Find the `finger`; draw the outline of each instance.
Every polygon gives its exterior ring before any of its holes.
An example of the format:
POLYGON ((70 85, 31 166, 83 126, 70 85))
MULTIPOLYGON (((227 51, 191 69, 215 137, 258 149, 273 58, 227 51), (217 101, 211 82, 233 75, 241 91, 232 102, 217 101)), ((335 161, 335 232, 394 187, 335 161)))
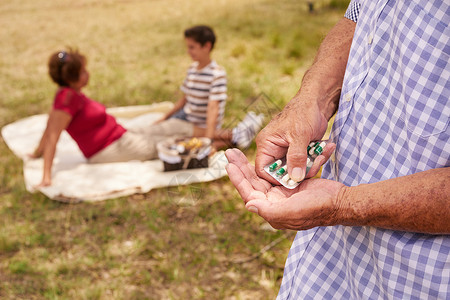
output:
POLYGON ((235 148, 230 148, 232 149, 228 149, 225 151, 225 155, 229 163, 238 164, 242 163, 241 162, 241 160, 238 154, 238 152, 239 150, 235 148))
POLYGON ((257 146, 257 152, 255 162, 255 169, 258 176, 265 179, 273 184, 280 185, 276 180, 264 171, 265 166, 272 163, 276 160, 285 156, 287 151, 288 143, 284 139, 277 135, 270 135, 264 134, 258 136, 256 140, 257 146))
POLYGON ((230 180, 233 184, 238 192, 245 203, 251 200, 260 198, 264 199, 265 195, 263 192, 255 190, 248 180, 243 175, 241 171, 237 166, 231 163, 226 166, 226 170, 229 176, 230 180))
POLYGON ((288 173, 293 180, 297 182, 303 180, 305 176, 307 156, 307 148, 310 142, 310 138, 306 137, 295 137, 291 142, 288 149, 286 157, 287 161, 288 173))
POLYGON ((298 219, 300 217, 294 212, 297 210, 293 202, 286 198, 284 201, 275 202, 258 199, 252 200, 246 203, 246 208, 251 212, 256 213, 270 223, 274 228, 279 229, 285 229, 300 230, 311 228, 312 226, 305 223, 306 222, 300 223, 298 219))
POLYGON ((236 149, 228 149, 225 154, 229 162, 237 166, 247 181, 252 185, 254 189, 259 191, 266 192, 272 185, 265 180, 257 176, 254 166, 250 164, 247 158, 240 150, 236 149))
POLYGON ((230 163, 225 167, 230 179, 230 180, 237 190, 244 201, 246 201, 248 197, 254 189, 248 181, 246 180, 241 171, 237 166, 232 163, 230 163))
POLYGON ((283 221, 286 217, 290 215, 291 210, 286 204, 285 206, 285 201, 276 202, 272 202, 262 199, 254 199, 246 203, 246 207, 248 211, 252 212, 257 214, 263 218, 268 222, 278 229, 287 228, 288 225, 286 221, 283 221))
POLYGON ((285 156, 285 153, 284 153, 280 155, 274 155, 266 153, 260 151, 256 153, 255 167, 255 171, 258 176, 273 184, 278 185, 280 185, 280 183, 267 173, 264 169, 264 167, 271 164, 278 159, 279 159, 285 156))
POLYGON ((315 176, 319 171, 322 166, 328 161, 334 151, 336 147, 336 143, 330 143, 325 146, 323 151, 322 154, 317 157, 314 161, 313 165, 309 171, 306 177, 306 178, 310 178, 315 176))

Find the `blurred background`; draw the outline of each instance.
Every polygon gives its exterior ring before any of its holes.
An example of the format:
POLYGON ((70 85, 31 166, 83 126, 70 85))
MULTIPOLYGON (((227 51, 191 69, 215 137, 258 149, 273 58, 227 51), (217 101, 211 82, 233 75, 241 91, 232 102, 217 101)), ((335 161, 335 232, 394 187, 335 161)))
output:
MULTIPOLYGON (((0 140, 0 299, 274 299, 279 289, 285 260, 295 232, 273 230, 260 218, 246 211, 241 199, 227 178, 212 182, 152 191, 146 194, 108 200, 100 203, 69 205, 53 201, 40 194, 28 194, 23 183, 22 162, 0 140)), ((318 46, 331 27, 343 16, 349 1, 253 0, 51 0, 0 0, 0 127, 22 118, 49 112, 56 88, 47 74, 47 62, 51 53, 71 46, 87 56, 91 82, 83 93, 109 107, 175 101, 180 96, 179 87, 191 62, 184 45, 183 30, 197 24, 211 25, 217 36, 217 42, 211 56, 226 69, 228 77, 228 99, 225 118, 229 123, 244 116, 246 107, 262 93, 276 107, 282 108, 298 90, 304 72, 311 64, 318 46)), ((255 145, 245 153, 252 159, 255 153, 255 145)))

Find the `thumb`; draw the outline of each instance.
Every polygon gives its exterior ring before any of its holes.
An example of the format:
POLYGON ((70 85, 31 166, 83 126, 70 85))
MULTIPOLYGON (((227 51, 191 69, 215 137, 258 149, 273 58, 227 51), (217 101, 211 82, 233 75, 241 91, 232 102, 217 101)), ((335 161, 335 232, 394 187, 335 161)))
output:
POLYGON ((257 200, 252 200, 246 203, 246 205, 245 205, 248 211, 255 213, 261 216, 261 217, 265 218, 263 215, 268 211, 270 211, 269 206, 272 204, 266 200, 261 200, 255 199, 257 200))
POLYGON ((280 225, 279 221, 284 217, 289 214, 289 207, 282 202, 278 202, 273 203, 266 200, 252 200, 246 203, 246 207, 248 211, 252 212, 257 214, 271 224, 274 228, 278 229, 285 228, 280 225))
POLYGON ((299 182, 304 179, 306 171, 307 153, 307 148, 310 142, 309 139, 302 138, 291 142, 288 149, 286 157, 287 159, 287 171, 293 181, 299 182))

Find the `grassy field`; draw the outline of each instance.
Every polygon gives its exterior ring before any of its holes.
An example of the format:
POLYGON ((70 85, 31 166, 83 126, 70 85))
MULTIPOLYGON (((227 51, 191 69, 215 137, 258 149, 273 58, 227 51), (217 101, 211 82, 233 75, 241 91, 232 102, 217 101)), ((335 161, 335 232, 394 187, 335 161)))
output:
MULTIPOLYGON (((0 149, 0 299, 275 299, 280 284, 285 260, 295 232, 271 231, 262 219, 246 211, 240 198, 227 178, 212 182, 176 188, 154 190, 150 193, 90 204, 67 205, 50 200, 40 194, 30 194, 25 190, 22 173, 22 162, 14 156, 1 139, 0 149), (271 242, 274 246, 265 252, 261 250, 271 242), (186 197, 194 201, 179 201, 186 197)), ((91 79, 85 93, 109 107, 177 100, 178 90, 190 61, 185 51, 182 34, 184 28, 197 24, 210 24, 219 38, 212 56, 227 69, 229 83, 229 98, 226 115, 228 123, 243 117, 245 109, 253 97, 265 93, 275 107, 282 107, 296 93, 303 74, 325 34, 343 14, 346 1, 317 1, 315 14, 308 13, 306 1, 288 0, 147 0, 81 0, 77 1, 55 0, 0 1, 0 77, 0 127, 21 118, 47 112, 51 105, 55 89, 47 74, 47 59, 51 53, 67 46, 76 47, 88 57, 91 79)), ((255 148, 246 151, 249 157, 254 157, 255 148)))

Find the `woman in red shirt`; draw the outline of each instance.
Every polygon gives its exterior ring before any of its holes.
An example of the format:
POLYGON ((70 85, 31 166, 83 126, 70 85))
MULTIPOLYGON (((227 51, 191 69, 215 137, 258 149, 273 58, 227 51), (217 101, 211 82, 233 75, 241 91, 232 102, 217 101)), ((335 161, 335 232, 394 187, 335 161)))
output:
MULTIPOLYGON (((57 143, 62 131, 66 130, 75 141, 84 155, 90 163, 97 163, 116 162, 134 160, 147 160, 157 158, 156 144, 168 137, 178 136, 183 137, 197 137, 204 136, 204 129, 198 128, 188 121, 177 118, 172 118, 151 126, 139 129, 126 129, 116 122, 115 118, 107 113, 103 105, 86 97, 80 90, 88 84, 89 74, 86 68, 86 58, 77 51, 59 51, 51 55, 49 62, 49 75, 58 86, 52 109, 50 113, 45 131, 37 148, 31 156, 33 158, 43 157, 44 161, 43 179, 39 186, 51 186, 51 171, 57 143)), ((243 127, 241 131, 249 130, 254 132, 258 131, 246 124, 245 120, 238 126, 243 127)), ((219 133, 216 139, 225 140, 219 133)))
POLYGON ((43 179, 39 186, 49 186, 51 182, 51 171, 57 145, 61 132, 65 129, 78 145, 80 149, 89 162, 111 162, 135 160, 144 160, 156 158, 156 143, 170 135, 192 136, 194 132, 191 127, 181 124, 177 124, 177 119, 166 124, 151 126, 145 132, 129 131, 116 122, 114 117, 106 113, 106 108, 101 104, 86 97, 80 90, 88 84, 89 74, 86 68, 86 58, 76 51, 63 51, 52 54, 49 61, 49 74, 53 81, 58 84, 58 88, 44 133, 38 146, 31 157, 35 158, 43 157, 44 161, 43 179))

